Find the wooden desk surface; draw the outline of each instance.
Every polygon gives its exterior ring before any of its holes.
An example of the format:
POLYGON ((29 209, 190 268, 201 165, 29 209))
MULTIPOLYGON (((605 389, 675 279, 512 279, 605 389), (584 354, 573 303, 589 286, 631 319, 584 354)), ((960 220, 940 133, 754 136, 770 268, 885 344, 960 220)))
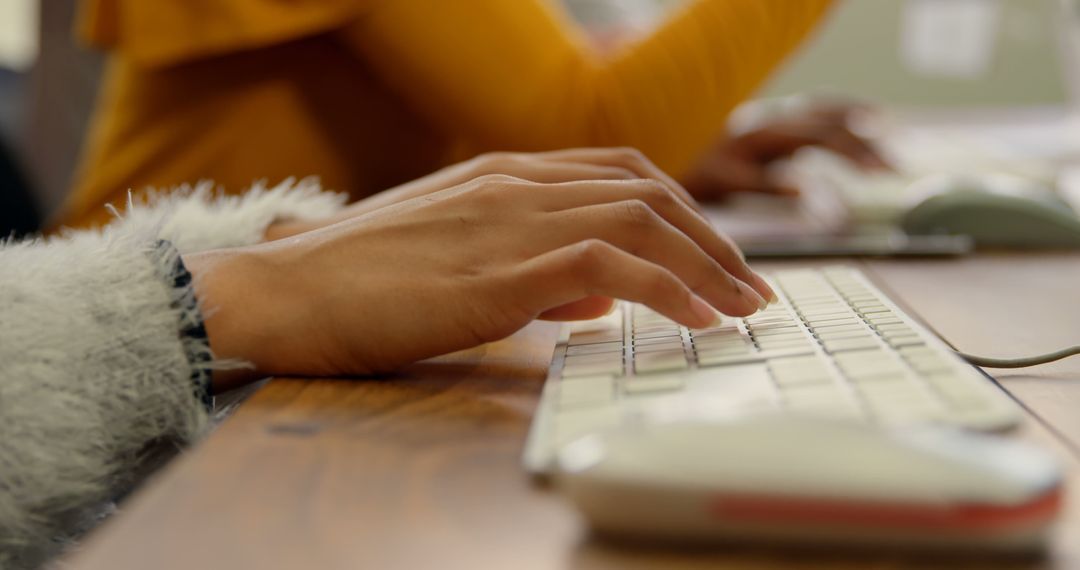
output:
MULTIPOLYGON (((1037 441, 1055 451, 1069 471, 1071 490, 1066 513, 1047 559, 1019 561, 917 559, 884 553, 795 553, 760 547, 692 553, 618 548, 590 539, 575 513, 554 494, 531 486, 519 465, 520 453, 556 337, 556 326, 540 323, 503 342, 420 365, 399 379, 375 381, 276 379, 264 386, 212 435, 153 479, 69 559, 72 568, 126 569, 297 568, 869 568, 1080 568, 1080 358, 1026 370, 992 373, 1029 410, 1029 418, 1015 436, 1037 441)), ((1039 353, 1080 342, 1080 254, 988 255, 949 261, 876 261, 859 264, 878 284, 957 347, 975 353, 1006 356, 1039 353)))

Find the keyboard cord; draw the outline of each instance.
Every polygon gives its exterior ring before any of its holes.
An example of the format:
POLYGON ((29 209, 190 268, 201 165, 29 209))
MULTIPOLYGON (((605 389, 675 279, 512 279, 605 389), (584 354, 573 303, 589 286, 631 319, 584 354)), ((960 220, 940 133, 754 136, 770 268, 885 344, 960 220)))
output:
POLYGON ((990 368, 1023 368, 1056 361, 1075 355, 1080 354, 1080 346, 1075 346, 1045 354, 1021 358, 1009 358, 1005 359, 984 357, 967 354, 959 351, 955 351, 957 355, 973 365, 990 368))

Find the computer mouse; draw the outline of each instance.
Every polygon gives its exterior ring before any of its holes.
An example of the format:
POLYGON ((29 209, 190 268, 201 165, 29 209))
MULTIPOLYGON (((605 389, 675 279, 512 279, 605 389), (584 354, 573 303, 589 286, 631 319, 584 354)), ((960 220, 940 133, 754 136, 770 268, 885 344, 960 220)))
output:
POLYGON ((922 198, 902 217, 901 226, 909 235, 949 234, 970 236, 977 245, 1025 248, 1080 247, 1080 218, 1074 210, 1051 189, 1037 182, 1004 174, 960 175, 953 174, 927 177, 914 183, 910 189, 911 193, 922 198))
POLYGON ((1042 450, 1012 439, 930 425, 897 429, 818 418, 779 415, 710 422, 680 422, 594 433, 569 443, 557 454, 554 485, 575 504, 599 534, 634 539, 700 541, 763 539, 813 543, 844 542, 917 546, 974 547, 1007 550, 1039 549, 1062 504, 1062 473, 1054 458, 1042 450))

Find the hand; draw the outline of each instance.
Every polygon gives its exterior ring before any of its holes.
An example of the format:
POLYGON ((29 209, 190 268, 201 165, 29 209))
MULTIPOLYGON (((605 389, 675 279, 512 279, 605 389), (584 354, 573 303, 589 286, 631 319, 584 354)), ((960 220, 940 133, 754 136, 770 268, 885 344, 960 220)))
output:
POLYGON ((184 260, 196 278, 197 294, 205 308, 210 343, 218 357, 250 360, 261 374, 296 375, 356 375, 392 370, 410 362, 504 338, 537 318, 562 319, 593 318, 607 311, 612 297, 644 303, 685 326, 702 327, 714 322, 716 309, 730 315, 750 315, 775 296, 769 286, 746 265, 736 247, 684 203, 667 184, 653 180, 624 180, 542 184, 504 176, 485 176, 452 188, 403 202, 309 233, 248 248, 188 255, 184 260))
POLYGON ((864 106, 837 103, 813 105, 800 112, 766 122, 735 136, 723 138, 714 145, 683 180, 690 193, 699 200, 714 200, 736 192, 744 191, 793 196, 798 194, 798 189, 783 184, 770 174, 769 167, 774 160, 788 157, 804 146, 820 146, 846 157, 865 169, 889 169, 888 165, 869 141, 848 128, 854 114, 868 111, 864 106))
POLYGON ((500 152, 482 154, 470 160, 450 166, 424 177, 351 204, 336 216, 326 220, 274 224, 268 229, 266 239, 271 240, 294 235, 360 216, 383 207, 459 185, 485 175, 506 175, 537 183, 555 183, 585 180, 624 180, 650 178, 661 182, 688 205, 696 209, 698 205, 685 189, 650 161, 640 152, 631 148, 582 148, 536 153, 522 153, 500 152))

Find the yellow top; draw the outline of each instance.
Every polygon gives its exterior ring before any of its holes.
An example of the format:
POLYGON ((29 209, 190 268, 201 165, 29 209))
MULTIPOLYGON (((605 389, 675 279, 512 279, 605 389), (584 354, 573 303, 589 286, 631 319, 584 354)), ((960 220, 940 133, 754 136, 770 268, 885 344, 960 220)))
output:
POLYGON ((128 189, 169 186, 209 178, 236 192, 254 180, 319 175, 327 186, 362 197, 424 174, 452 160, 488 150, 537 150, 581 146, 635 146, 673 174, 683 173, 722 129, 726 116, 804 36, 822 14, 831 0, 697 0, 682 8, 652 34, 603 57, 590 49, 575 26, 544 0, 395 0, 85 0, 80 28, 85 39, 113 52, 73 190, 60 221, 69 225, 87 225, 107 219, 103 203, 122 204, 128 189))

